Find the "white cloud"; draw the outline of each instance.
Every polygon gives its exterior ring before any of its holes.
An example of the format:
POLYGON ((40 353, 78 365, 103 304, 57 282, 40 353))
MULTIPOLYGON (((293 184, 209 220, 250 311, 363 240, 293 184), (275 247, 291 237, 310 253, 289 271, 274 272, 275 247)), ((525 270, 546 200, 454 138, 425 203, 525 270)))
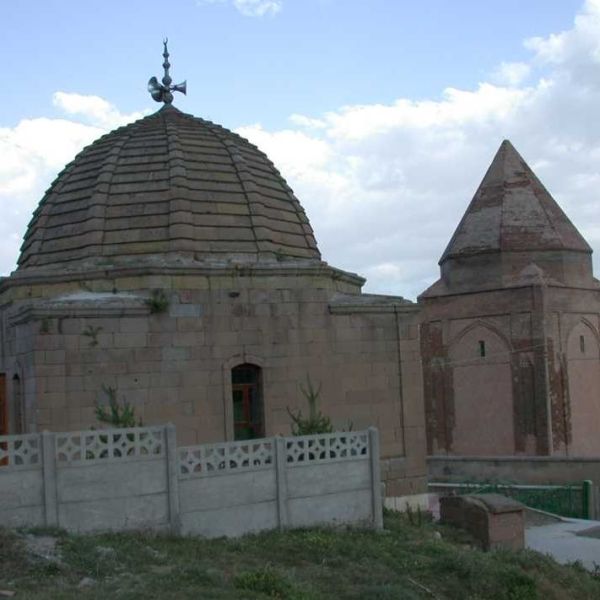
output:
POLYGON ((528 77, 531 71, 530 65, 522 62, 502 62, 494 72, 492 77, 495 83, 512 87, 522 84, 528 77))
POLYGON ((282 7, 282 0, 233 0, 234 6, 243 14, 247 16, 256 16, 260 17, 269 14, 273 15, 279 12, 282 7))
POLYGON ((587 1, 571 30, 525 42, 532 53, 529 62, 502 64, 474 90, 445 89, 440 100, 415 101, 403 97, 390 104, 346 106, 324 115, 294 115, 290 120, 297 128, 298 139, 292 129, 269 132, 258 125, 242 128, 242 133, 266 151, 281 170, 307 210, 325 259, 330 263, 368 276, 367 290, 415 296, 438 276, 437 261, 503 138, 510 138, 596 251, 596 274, 600 273, 600 212, 598 208, 598 185, 600 181, 600 120, 596 118, 600 93, 600 0, 587 1))
MULTIPOLYGON (((531 58, 523 63, 503 63, 475 89, 446 88, 440 98, 418 101, 403 97, 389 104, 347 106, 323 115, 292 115, 286 128, 271 132, 257 123, 237 130, 265 151, 285 176, 306 209, 325 260, 333 265, 368 276, 368 292, 395 293, 413 298, 438 277, 437 261, 503 138, 510 138, 596 251, 596 274, 600 274, 600 212, 598 208, 600 177, 600 119, 596 118, 600 99, 600 0, 587 1, 571 29, 526 42, 531 58)), ((124 115, 101 98, 57 94, 54 101, 73 118, 24 120, 13 128, 0 129, 0 199, 5 217, 0 224, 0 272, 10 270, 17 255, 17 247, 30 214, 51 176, 80 148, 108 128, 138 115, 124 115)))
POLYGON ((274 15, 281 11, 283 4, 283 0, 198 0, 198 4, 223 4, 230 2, 242 15, 252 17, 262 17, 266 15, 274 15))
POLYGON ((322 129, 326 127, 326 123, 321 119, 311 118, 304 115, 298 114, 293 114, 288 118, 293 124, 303 128, 314 129, 322 129))
POLYGON ((140 118, 150 111, 135 112, 128 114, 123 114, 113 105, 103 98, 96 96, 62 92, 58 91, 53 94, 53 104, 69 115, 82 117, 91 123, 99 127, 110 130, 128 123, 140 118))
POLYGON ((0 128, 0 206, 3 216, 0 222, 0 274, 7 273, 13 269, 25 228, 45 189, 56 175, 82 148, 113 128, 141 117, 143 113, 122 114, 112 105, 100 97, 58 92, 53 96, 53 104, 68 114, 80 117, 87 123, 61 118, 42 118, 23 119, 14 127, 0 128))

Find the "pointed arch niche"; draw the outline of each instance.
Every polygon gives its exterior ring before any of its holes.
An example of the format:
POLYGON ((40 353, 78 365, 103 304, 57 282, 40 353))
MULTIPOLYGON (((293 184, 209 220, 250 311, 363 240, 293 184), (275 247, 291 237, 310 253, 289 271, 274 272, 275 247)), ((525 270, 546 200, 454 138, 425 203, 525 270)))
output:
POLYGON ((580 456, 600 455, 600 344, 597 333, 590 323, 582 319, 571 331, 567 340, 567 351, 568 391, 571 432, 571 442, 569 446, 569 455, 574 456, 580 456))
POLYGON ((454 407, 454 424, 451 453, 461 455, 509 455, 515 452, 514 435, 513 396, 511 366, 511 348, 507 339, 494 328, 478 320, 460 332, 451 343, 448 355, 452 372, 454 407))

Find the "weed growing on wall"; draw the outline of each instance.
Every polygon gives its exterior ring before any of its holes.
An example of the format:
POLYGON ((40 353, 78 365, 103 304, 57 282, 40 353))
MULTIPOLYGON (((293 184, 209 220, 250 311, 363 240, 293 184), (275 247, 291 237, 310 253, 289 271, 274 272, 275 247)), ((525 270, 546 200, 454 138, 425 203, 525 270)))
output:
POLYGON ((145 303, 150 309, 151 314, 158 314, 166 312, 169 306, 169 300, 164 291, 159 289, 157 289, 152 291, 151 296, 145 300, 145 303))
POLYGON ((315 389, 309 376, 307 374, 307 385, 300 384, 300 389, 308 403, 309 409, 308 416, 304 417, 300 409, 294 414, 288 407, 287 411, 292 420, 292 435, 297 436, 314 434, 333 433, 333 426, 329 417, 322 414, 318 407, 318 402, 321 389, 321 384, 315 389))
POLYGON ((98 421, 109 425, 116 428, 120 428, 143 427, 141 419, 136 422, 135 409, 125 401, 119 403, 117 396, 117 390, 110 386, 103 385, 102 390, 109 399, 108 409, 104 406, 96 403, 95 410, 95 414, 98 421))
POLYGON ((95 327, 89 324, 82 332, 81 336, 82 335, 88 338, 90 341, 89 343, 90 347, 94 347, 98 345, 98 335, 103 328, 100 326, 95 327))
POLYGON ((47 317, 43 317, 40 321, 40 328, 39 330, 40 334, 48 334, 50 331, 50 319, 47 317))

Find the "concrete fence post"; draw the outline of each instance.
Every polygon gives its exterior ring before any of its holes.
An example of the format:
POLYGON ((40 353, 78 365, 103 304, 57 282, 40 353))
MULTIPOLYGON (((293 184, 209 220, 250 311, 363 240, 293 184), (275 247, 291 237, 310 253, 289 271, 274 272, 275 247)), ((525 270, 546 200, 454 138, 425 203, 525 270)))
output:
POLYGON ((56 457, 55 434, 44 430, 41 435, 42 472, 43 482, 45 527, 59 527, 56 467, 56 457))
POLYGON ((383 529, 383 510, 381 490, 379 433, 376 427, 369 427, 368 431, 369 441, 370 466, 371 476, 372 500, 373 527, 377 530, 383 529))
POLYGON ((287 490, 286 469, 287 465, 286 458, 286 442, 284 437, 276 436, 273 444, 275 468, 277 501, 278 525, 280 529, 285 529, 289 523, 288 519, 287 490))
POLYGON ((181 530, 179 490, 179 463, 177 451, 176 430, 174 424, 168 423, 165 427, 166 457, 167 469, 167 488, 170 529, 173 534, 180 534, 181 530))

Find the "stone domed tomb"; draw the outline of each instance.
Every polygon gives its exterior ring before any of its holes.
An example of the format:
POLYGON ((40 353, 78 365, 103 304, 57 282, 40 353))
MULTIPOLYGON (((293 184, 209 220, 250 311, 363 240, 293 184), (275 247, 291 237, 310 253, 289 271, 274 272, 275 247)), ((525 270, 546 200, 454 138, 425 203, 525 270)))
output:
POLYGON ((26 232, 16 271, 0 281, 0 434, 47 430, 79 430, 98 425, 95 408, 107 402, 107 393, 132 406, 144 425, 173 421, 180 444, 242 439, 288 433, 292 424, 287 408, 308 410, 301 386, 309 379, 320 390, 320 408, 338 428, 377 426, 381 434, 382 473, 390 496, 425 490, 424 424, 416 305, 401 298, 361 294, 364 278, 332 267, 322 260, 308 218, 289 186, 265 154, 246 140, 220 126, 178 111, 166 96, 164 106, 154 114, 109 133, 88 146, 57 176, 37 208, 26 232))

